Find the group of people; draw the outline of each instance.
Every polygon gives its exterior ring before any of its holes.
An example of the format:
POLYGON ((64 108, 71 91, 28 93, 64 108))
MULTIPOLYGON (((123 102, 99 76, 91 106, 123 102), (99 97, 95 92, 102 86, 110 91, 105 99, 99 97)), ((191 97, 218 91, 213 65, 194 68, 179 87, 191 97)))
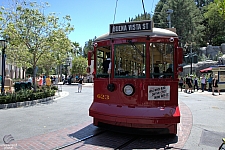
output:
POLYGON ((52 84, 52 80, 51 82, 50 76, 44 77, 46 76, 40 76, 38 80, 37 79, 38 83, 39 88, 40 88, 44 85, 47 85, 45 86, 50 87, 52 84))
MULTIPOLYGON (((45 86, 50 87, 53 83, 52 78, 51 80, 50 76, 44 77, 46 76, 40 76, 40 77, 36 79, 36 81, 38 84, 39 88, 42 88, 43 85, 47 85, 45 86)), ((31 84, 32 86, 33 84, 33 80, 31 76, 29 74, 28 77, 27 82, 31 84)))
POLYGON ((217 90, 219 94, 220 95, 221 95, 220 90, 218 86, 218 76, 216 73, 213 78, 211 74, 207 80, 203 74, 199 79, 196 75, 193 80, 193 75, 186 75, 186 77, 185 78, 181 77, 180 76, 179 82, 179 86, 181 90, 182 91, 184 87, 184 92, 189 93, 193 93, 195 90, 195 88, 198 92, 199 88, 199 81, 201 85, 201 89, 203 93, 205 90, 205 88, 208 81, 209 86, 208 87, 208 91, 213 93, 211 94, 214 95, 215 95, 215 90, 217 90))

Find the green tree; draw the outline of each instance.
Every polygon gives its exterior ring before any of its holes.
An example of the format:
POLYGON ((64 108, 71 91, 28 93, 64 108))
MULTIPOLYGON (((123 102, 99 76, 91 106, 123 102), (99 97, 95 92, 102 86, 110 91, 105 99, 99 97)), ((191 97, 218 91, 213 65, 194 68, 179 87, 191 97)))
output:
POLYGON ((84 47, 83 50, 83 57, 87 58, 88 52, 89 51, 93 50, 93 43, 96 38, 96 37, 93 39, 88 39, 90 40, 86 42, 84 47))
POLYGON ((86 58, 85 58, 81 56, 77 57, 75 57, 77 58, 73 60, 72 65, 72 71, 71 69, 72 74, 81 75, 85 75, 86 74, 87 62, 86 58))
POLYGON ((161 11, 163 8, 163 7, 167 0, 160 0, 157 4, 155 8, 154 14, 153 17, 154 26, 157 27, 162 28, 166 28, 167 26, 167 24, 165 22, 166 18, 165 17, 165 12, 161 11))
MULTIPOLYGON (((39 5, 34 2, 29 2, 23 1, 20 3, 14 3, 14 8, 4 9, 4 14, 9 20, 4 29, 4 35, 8 35, 10 38, 10 45, 20 46, 21 45, 25 45, 24 50, 29 52, 30 55, 26 57, 31 56, 33 72, 33 78, 37 77, 36 76, 36 70, 37 66, 41 63, 40 61, 47 53, 52 53, 52 57, 54 57, 56 61, 61 63, 60 61, 64 59, 65 54, 69 48, 71 49, 70 41, 68 40, 67 36, 74 28, 70 24, 70 20, 71 22, 70 16, 65 16, 62 21, 53 13, 46 15, 43 10, 48 6, 48 3, 43 4, 39 5), (60 55, 62 57, 57 57, 60 55)), ((13 52, 8 52, 11 53, 13 52)))
POLYGON ((204 36, 202 31, 204 30, 204 26, 202 25, 203 17, 200 11, 193 0, 164 0, 160 0, 160 1, 156 6, 155 12, 153 18, 155 24, 156 22, 155 27, 167 28, 168 27, 168 23, 166 19, 167 15, 166 12, 169 8, 173 10, 173 12, 171 16, 172 27, 176 28, 176 32, 181 39, 180 41, 182 47, 183 46, 187 43, 193 43, 193 47, 198 47, 203 39, 202 37, 204 36))
POLYGON ((214 0, 195 0, 196 6, 199 8, 201 8, 208 5, 212 2, 214 2, 214 0))
POLYGON ((71 53, 75 55, 73 56, 78 56, 82 54, 82 47, 80 47, 80 44, 76 42, 73 42, 71 43, 72 45, 71 53))
POLYGON ((215 2, 218 8, 218 10, 220 14, 223 18, 224 20, 225 18, 225 0, 215 0, 215 2))
MULTIPOLYGON (((129 18, 129 22, 134 21, 148 20, 151 20, 151 16, 150 13, 145 13, 147 14, 139 14, 133 18, 129 18)), ((125 22, 126 22, 126 21, 125 20, 125 22)))
POLYGON ((207 42, 211 45, 221 45, 225 40, 225 32, 224 27, 225 21, 220 14, 218 10, 219 10, 216 4, 217 3, 209 3, 211 4, 206 6, 204 12, 205 10, 204 16, 205 20, 204 22, 206 27, 205 30, 205 43, 207 43, 207 42))

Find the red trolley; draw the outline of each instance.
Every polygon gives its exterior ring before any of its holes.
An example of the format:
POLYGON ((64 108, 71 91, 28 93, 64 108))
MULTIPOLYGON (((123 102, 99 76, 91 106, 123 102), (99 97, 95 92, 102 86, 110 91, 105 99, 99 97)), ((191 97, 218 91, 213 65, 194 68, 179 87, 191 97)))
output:
POLYGON ((110 33, 99 37, 93 43, 94 50, 88 53, 88 65, 91 66, 91 60, 93 58, 94 92, 93 102, 89 110, 89 115, 93 117, 93 121, 94 125, 99 126, 103 124, 126 127, 146 129, 154 129, 160 131, 166 131, 171 134, 177 134, 177 125, 180 121, 180 112, 178 102, 178 75, 182 68, 178 65, 183 63, 183 49, 178 47, 178 37, 176 33, 168 29, 154 28, 152 21, 146 19, 146 21, 122 23, 120 24, 110 24, 110 33))

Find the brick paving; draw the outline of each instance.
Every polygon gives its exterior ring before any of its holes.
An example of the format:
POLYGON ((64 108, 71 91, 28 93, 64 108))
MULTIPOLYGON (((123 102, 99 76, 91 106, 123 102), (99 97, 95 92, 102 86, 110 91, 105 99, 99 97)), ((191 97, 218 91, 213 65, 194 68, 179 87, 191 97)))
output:
MULTIPOLYGON (((68 135, 74 133, 78 132, 89 126, 91 126, 92 122, 87 122, 83 124, 78 126, 74 126, 56 131, 36 136, 26 139, 11 142, 9 145, 12 145, 11 149, 24 150, 48 150, 76 141, 77 139, 69 137, 68 135)), ((180 105, 181 117, 181 121, 178 125, 178 135, 177 133, 178 138, 177 142, 169 145, 170 149, 181 149, 184 145, 188 138, 192 127, 192 115, 190 110, 184 103, 180 102, 179 107, 180 105)), ((86 145, 85 142, 81 142, 78 144, 65 148, 66 150, 75 149, 113 149, 109 147, 98 145, 94 140, 92 145, 90 142, 86 145)), ((5 146, 1 146, 0 149, 4 149, 5 146)), ((89 132, 91 131, 87 130, 83 132, 89 132)), ((88 136, 92 133, 87 133, 88 136)), ((160 145, 157 146, 160 147, 160 145)), ((166 145, 161 145, 164 146, 166 145)))

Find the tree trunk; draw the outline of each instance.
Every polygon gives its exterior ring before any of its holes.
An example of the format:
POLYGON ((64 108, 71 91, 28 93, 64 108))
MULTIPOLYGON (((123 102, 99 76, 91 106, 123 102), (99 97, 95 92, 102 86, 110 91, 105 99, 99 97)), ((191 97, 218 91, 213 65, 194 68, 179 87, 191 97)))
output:
POLYGON ((36 75, 38 67, 35 65, 33 65, 33 83, 34 91, 35 93, 37 88, 36 83, 36 75))

